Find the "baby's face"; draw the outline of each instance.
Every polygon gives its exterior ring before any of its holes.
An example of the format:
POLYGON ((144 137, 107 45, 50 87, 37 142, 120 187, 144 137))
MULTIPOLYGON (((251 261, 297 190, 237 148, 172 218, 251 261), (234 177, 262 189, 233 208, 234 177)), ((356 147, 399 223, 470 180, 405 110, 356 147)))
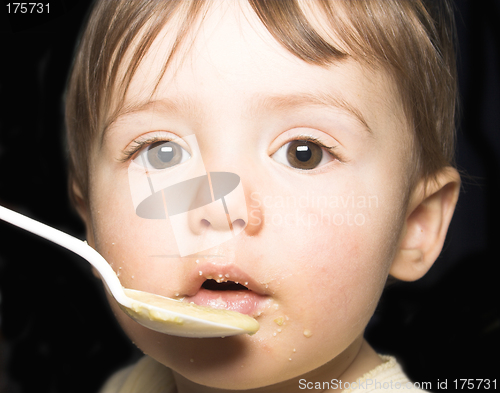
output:
MULTIPOLYGON (((382 292, 403 226, 409 139, 393 84, 382 72, 369 71, 351 59, 326 67, 307 64, 294 56, 276 42, 251 11, 230 6, 211 8, 192 47, 174 58, 149 105, 140 106, 148 100, 175 34, 165 27, 135 74, 126 99, 126 105, 135 105, 137 110, 124 114, 113 123, 93 152, 90 185, 90 239, 118 274, 123 286, 190 301, 236 309, 256 317, 262 328, 254 335, 212 339, 192 339, 169 336, 150 331, 125 316, 111 299, 111 304, 123 328, 139 348, 189 380, 209 386, 243 389, 263 386, 295 378, 316 368, 328 381, 344 369, 334 359, 348 359, 357 352, 362 334, 382 292), (162 155, 148 154, 148 144, 178 139, 183 158, 165 170, 165 176, 183 177, 201 155, 207 172, 231 172, 239 175, 245 197, 228 202, 233 227, 245 229, 234 237, 192 255, 180 256, 171 219, 144 219, 135 212, 129 169, 132 161, 140 157, 162 160, 162 155), (219 286, 208 278, 234 281, 247 286, 219 286), (199 150, 188 144, 196 140, 199 150)), ((185 213, 194 238, 225 230, 217 223, 220 217, 208 206, 185 213)))

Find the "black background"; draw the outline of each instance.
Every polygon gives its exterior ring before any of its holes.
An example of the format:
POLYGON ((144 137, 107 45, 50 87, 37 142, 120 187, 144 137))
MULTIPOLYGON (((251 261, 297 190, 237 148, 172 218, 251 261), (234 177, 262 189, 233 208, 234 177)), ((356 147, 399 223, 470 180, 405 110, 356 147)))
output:
MULTIPOLYGON (((459 45, 459 68, 462 115, 458 135, 458 167, 466 175, 458 205, 443 253, 427 276, 418 282, 395 284, 387 289, 366 333, 368 339, 379 352, 396 354, 413 380, 434 382, 448 380, 448 390, 453 391, 451 381, 458 378, 497 378, 500 384, 500 320, 498 280, 500 259, 495 251, 499 242, 500 140, 500 12, 500 1, 494 0, 456 1, 459 45)), ((105 302, 100 284, 90 273, 89 265, 69 252, 0 221, 0 392, 94 392, 111 372, 137 358, 138 352, 120 330, 105 302)), ((89 5, 87 0, 50 0, 50 15, 8 15, 6 5, 0 12, 1 71, 0 88, 0 204, 28 215, 83 239, 83 226, 68 204, 62 120, 62 95, 76 37, 89 5)))

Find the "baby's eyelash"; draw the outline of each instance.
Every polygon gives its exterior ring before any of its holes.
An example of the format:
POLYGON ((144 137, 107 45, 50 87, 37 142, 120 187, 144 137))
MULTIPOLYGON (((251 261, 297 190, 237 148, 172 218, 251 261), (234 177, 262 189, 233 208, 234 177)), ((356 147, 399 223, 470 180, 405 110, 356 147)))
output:
POLYGON ((118 161, 123 163, 133 158, 135 154, 143 149, 143 148, 148 146, 157 142, 170 142, 171 140, 164 137, 154 136, 144 139, 136 139, 132 141, 131 145, 122 152, 122 156, 118 161))
POLYGON ((334 158, 342 162, 343 161, 342 159, 336 151, 338 146, 328 146, 324 144, 321 140, 313 136, 305 135, 303 136, 298 136, 291 140, 286 143, 288 143, 294 141, 306 141, 314 143, 323 148, 334 158))

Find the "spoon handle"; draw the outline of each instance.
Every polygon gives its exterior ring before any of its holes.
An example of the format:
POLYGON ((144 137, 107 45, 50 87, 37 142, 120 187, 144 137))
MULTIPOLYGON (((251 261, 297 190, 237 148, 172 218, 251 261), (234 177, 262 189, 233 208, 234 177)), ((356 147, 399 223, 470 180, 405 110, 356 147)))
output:
POLYGON ((0 205, 0 219, 5 221, 55 243, 73 252, 87 260, 92 266, 96 268, 105 283, 107 288, 117 301, 123 304, 129 303, 129 299, 124 294, 123 289, 119 280, 112 268, 102 256, 85 242, 78 239, 66 233, 6 208, 0 205))

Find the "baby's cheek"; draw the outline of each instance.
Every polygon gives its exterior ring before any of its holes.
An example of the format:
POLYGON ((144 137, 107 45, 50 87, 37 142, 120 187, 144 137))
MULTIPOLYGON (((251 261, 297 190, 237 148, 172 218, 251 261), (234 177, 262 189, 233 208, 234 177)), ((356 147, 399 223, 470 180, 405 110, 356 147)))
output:
POLYGON ((378 298, 384 282, 384 262, 379 255, 368 252, 372 247, 363 247, 366 231, 357 227, 333 227, 318 231, 308 239, 309 259, 295 260, 295 266, 291 269, 294 273, 290 280, 288 291, 295 294, 294 299, 297 309, 297 317, 301 319, 304 330, 322 330, 327 336, 332 330, 337 330, 337 339, 341 335, 346 334, 342 330, 368 319, 374 308, 374 298, 378 298))
POLYGON ((170 257, 178 253, 171 226, 167 220, 150 220, 142 218, 136 215, 132 205, 126 200, 111 204, 95 203, 93 218, 94 235, 97 249, 110 264, 117 274, 124 287, 149 291, 167 296, 173 296, 179 287, 178 278, 183 276, 177 271, 183 267, 177 260, 170 257))

